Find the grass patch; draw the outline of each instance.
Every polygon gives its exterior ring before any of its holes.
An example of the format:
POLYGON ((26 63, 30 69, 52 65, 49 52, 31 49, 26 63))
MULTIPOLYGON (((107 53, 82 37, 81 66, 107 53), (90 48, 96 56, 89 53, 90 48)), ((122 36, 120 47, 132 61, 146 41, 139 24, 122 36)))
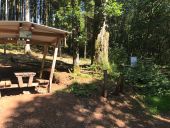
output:
POLYGON ((170 93, 169 95, 163 96, 145 96, 144 99, 147 107, 152 114, 158 114, 163 113, 170 112, 170 93))
POLYGON ((72 84, 66 91, 67 92, 73 93, 75 95, 79 97, 87 97, 91 96, 97 91, 97 87, 96 84, 93 83, 89 84, 82 84, 82 85, 76 82, 72 84))
POLYGON ((80 78, 92 78, 94 77, 90 74, 77 73, 70 73, 70 76, 75 79, 80 78))

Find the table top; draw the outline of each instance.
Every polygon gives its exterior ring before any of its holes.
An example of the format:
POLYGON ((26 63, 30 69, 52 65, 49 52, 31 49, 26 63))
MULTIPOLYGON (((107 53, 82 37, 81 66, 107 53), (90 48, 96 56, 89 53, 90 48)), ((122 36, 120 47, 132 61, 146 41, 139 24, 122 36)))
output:
POLYGON ((20 76, 24 77, 35 76, 37 74, 34 72, 18 72, 20 73, 15 73, 14 72, 15 76, 20 76))

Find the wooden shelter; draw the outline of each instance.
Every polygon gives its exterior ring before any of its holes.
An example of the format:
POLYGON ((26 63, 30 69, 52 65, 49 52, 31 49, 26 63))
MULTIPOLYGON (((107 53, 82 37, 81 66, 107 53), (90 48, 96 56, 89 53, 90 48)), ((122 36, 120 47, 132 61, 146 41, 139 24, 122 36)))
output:
POLYGON ((59 29, 38 24, 30 22, 22 21, 0 21, 0 43, 4 44, 11 43, 17 44, 17 43, 36 44, 44 45, 44 53, 41 68, 40 75, 40 79, 42 76, 45 60, 48 50, 48 46, 52 45, 53 46, 55 47, 53 58, 53 60, 50 74, 48 88, 48 92, 50 92, 52 83, 53 75, 55 68, 57 54, 58 50, 58 46, 63 39, 64 41, 66 37, 69 33, 70 32, 59 29))

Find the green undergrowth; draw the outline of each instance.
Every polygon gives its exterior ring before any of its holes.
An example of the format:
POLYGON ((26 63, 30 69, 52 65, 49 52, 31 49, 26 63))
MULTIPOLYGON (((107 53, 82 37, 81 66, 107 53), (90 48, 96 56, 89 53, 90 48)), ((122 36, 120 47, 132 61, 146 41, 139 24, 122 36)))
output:
POLYGON ((94 77, 90 74, 77 73, 70 73, 71 77, 75 79, 78 78, 91 78, 94 77))
POLYGON ((163 96, 144 96, 144 99, 143 99, 145 103, 146 107, 149 111, 150 113, 155 115, 165 113, 170 112, 170 93, 169 95, 163 96))
POLYGON ((97 90, 98 89, 96 84, 94 83, 84 84, 80 84, 76 82, 74 83, 70 86, 70 87, 65 90, 64 91, 68 93, 72 93, 76 96, 81 97, 89 97, 93 95, 94 95, 97 90))

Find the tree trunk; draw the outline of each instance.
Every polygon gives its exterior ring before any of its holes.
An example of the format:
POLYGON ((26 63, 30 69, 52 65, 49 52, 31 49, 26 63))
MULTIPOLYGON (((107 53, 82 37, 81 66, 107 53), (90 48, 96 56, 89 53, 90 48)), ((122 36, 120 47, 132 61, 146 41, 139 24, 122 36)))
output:
MULTIPOLYGON (((30 9, 29 0, 26 0, 26 5, 25 3, 26 7, 26 21, 30 22, 30 9)), ((31 51, 30 44, 26 44, 25 47, 25 53, 27 54, 31 53, 31 51)))
POLYGON ((90 57, 92 57, 91 61, 92 59, 92 64, 94 63, 98 65, 105 66, 102 68, 107 68, 108 66, 109 65, 108 56, 109 39, 109 34, 106 30, 106 15, 104 13, 104 8, 107 1, 107 0, 104 2, 97 0, 95 0, 95 8, 94 13, 95 11, 94 22, 94 28, 93 37, 92 52, 92 56, 90 57), (106 65, 107 67, 105 67, 106 65))
POLYGON ((73 68, 74 72, 78 73, 79 71, 80 73, 79 60, 79 48, 77 44, 78 43, 74 41, 73 44, 73 68))
POLYGON ((108 56, 109 39, 109 34, 106 30, 106 25, 104 21, 103 26, 99 34, 98 35, 97 40, 95 42, 95 57, 94 61, 96 65, 97 64, 102 66, 104 66, 102 67, 107 69, 109 65, 108 56))
POLYGON ((8 20, 8 0, 6 0, 6 5, 5 16, 5 20, 8 20))
POLYGON ((103 66, 107 66, 107 68, 109 64, 108 59, 108 54, 109 38, 109 34, 106 30, 106 15, 104 13, 105 3, 106 5, 107 0, 104 2, 105 1, 95 0, 95 4, 94 17, 94 27, 93 36, 92 51, 91 60, 91 64, 95 63, 95 64, 103 66))
POLYGON ((73 48, 73 71, 77 73, 80 72, 79 61, 79 46, 77 40, 76 42, 76 38, 79 36, 80 29, 77 21, 76 22, 74 21, 78 18, 74 16, 75 14, 75 7, 76 5, 75 0, 73 0, 71 1, 72 11, 72 26, 73 30, 72 37, 72 42, 73 46, 72 44, 73 48))

